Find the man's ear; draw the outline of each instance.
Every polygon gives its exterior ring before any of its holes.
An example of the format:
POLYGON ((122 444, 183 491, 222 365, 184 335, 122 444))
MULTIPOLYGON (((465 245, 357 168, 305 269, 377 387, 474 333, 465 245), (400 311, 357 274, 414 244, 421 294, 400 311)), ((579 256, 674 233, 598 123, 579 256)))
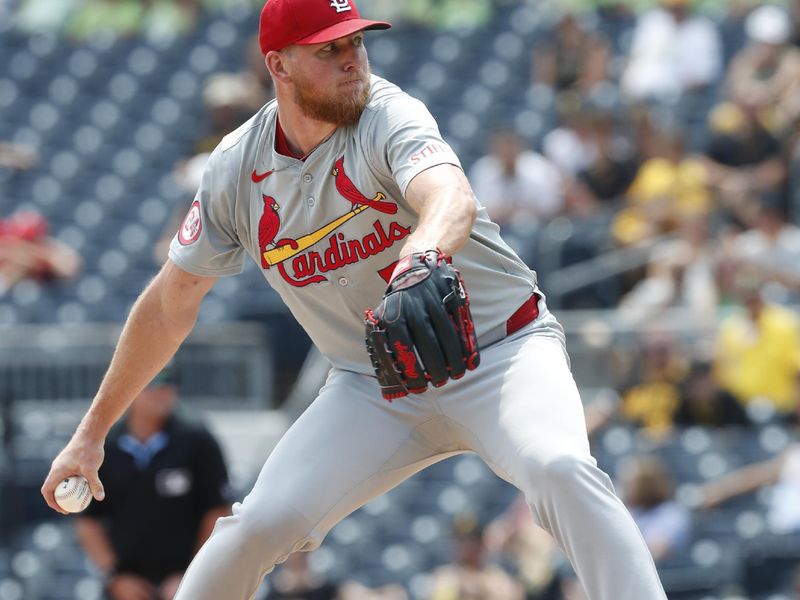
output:
POLYGON ((287 51, 269 51, 265 57, 265 64, 271 75, 276 80, 286 83, 291 80, 290 71, 290 60, 287 51))

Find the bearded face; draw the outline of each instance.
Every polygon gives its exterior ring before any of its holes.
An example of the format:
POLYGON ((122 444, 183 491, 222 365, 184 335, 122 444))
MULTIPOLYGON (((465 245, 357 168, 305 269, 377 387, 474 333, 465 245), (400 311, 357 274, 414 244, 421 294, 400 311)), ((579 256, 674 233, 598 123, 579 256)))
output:
POLYGON ((307 117, 320 121, 334 124, 338 126, 349 126, 357 123, 369 99, 369 82, 370 72, 368 63, 348 75, 348 81, 325 86, 302 72, 297 72, 293 75, 294 89, 294 101, 307 117))

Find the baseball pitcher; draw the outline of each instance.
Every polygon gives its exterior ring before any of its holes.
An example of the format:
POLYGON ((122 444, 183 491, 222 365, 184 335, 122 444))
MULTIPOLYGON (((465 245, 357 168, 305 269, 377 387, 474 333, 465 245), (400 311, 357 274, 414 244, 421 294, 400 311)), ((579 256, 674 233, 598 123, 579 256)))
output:
POLYGON ((537 521, 553 535, 572 563, 591 600, 665 600, 651 557, 632 519, 590 453, 579 394, 570 372, 563 331, 548 308, 535 276, 501 238, 473 193, 458 161, 425 106, 388 81, 370 74, 363 31, 388 28, 390 24, 362 19, 352 0, 268 0, 260 16, 260 44, 278 97, 226 138, 211 155, 199 190, 171 246, 169 259, 132 308, 108 371, 93 402, 68 445, 54 460, 41 493, 56 511, 53 489, 67 475, 82 474, 89 480, 95 499, 102 500, 103 488, 97 474, 105 435, 137 394, 172 356, 193 326, 201 301, 219 277, 238 274, 248 255, 333 366, 321 393, 270 454, 250 494, 221 520, 188 569, 177 595, 180 600, 245 600, 253 598, 264 575, 293 552, 314 550, 333 526, 351 512, 427 466, 459 453, 476 452, 497 474, 523 491, 537 521))

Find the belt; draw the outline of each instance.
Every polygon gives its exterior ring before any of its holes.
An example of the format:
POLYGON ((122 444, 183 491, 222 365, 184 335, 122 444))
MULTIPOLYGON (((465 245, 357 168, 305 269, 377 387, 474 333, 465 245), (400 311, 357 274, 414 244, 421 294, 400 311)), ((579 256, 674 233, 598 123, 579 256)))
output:
POLYGON ((509 336, 535 320, 539 314, 538 302, 541 296, 534 293, 527 301, 522 304, 506 322, 506 335, 509 336))

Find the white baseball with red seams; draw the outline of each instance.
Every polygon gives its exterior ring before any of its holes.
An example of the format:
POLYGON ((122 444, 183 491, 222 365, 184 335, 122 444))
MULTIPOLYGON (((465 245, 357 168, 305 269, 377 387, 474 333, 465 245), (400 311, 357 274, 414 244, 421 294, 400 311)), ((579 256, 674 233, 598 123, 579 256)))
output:
POLYGON ((56 503, 64 510, 71 513, 77 513, 82 511, 91 503, 92 495, 88 482, 83 476, 72 476, 63 480, 56 489, 55 494, 56 503))

